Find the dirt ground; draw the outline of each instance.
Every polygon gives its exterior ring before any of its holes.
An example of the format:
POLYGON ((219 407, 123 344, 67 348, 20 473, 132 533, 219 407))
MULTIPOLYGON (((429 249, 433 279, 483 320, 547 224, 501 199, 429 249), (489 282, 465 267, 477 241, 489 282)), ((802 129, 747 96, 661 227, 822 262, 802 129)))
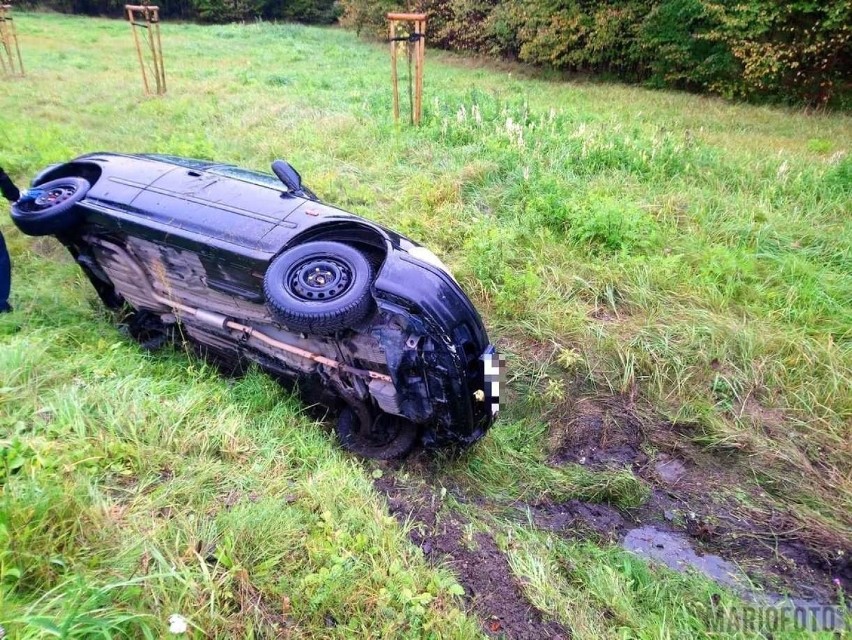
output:
POLYGON ((413 521, 415 525, 411 532, 412 542, 419 546, 426 556, 437 562, 446 562, 456 574, 465 591, 465 600, 483 622, 483 629, 491 635, 534 640, 542 638, 567 639, 571 634, 556 622, 544 622, 537 610, 527 601, 512 574, 506 558, 489 535, 465 530, 467 522, 461 515, 442 508, 442 503, 434 492, 408 489, 391 476, 385 476, 375 481, 376 488, 387 496, 389 510, 400 522, 413 521))
MULTIPOLYGON (((466 494, 462 487, 447 487, 456 501, 497 508, 525 520, 530 516, 535 526, 566 537, 592 539, 620 545, 629 531, 646 525, 687 538, 699 554, 716 554, 736 564, 753 580, 768 591, 829 603, 837 596, 833 580, 839 580, 847 592, 852 589, 852 544, 819 529, 804 527, 762 497, 760 489, 725 462, 699 452, 682 437, 682 427, 651 418, 647 410, 638 408, 630 397, 577 397, 550 415, 549 465, 581 464, 595 471, 628 467, 652 486, 649 499, 638 509, 622 510, 610 505, 580 501, 490 504, 481 496, 466 494), (733 488, 748 495, 748 502, 731 498, 733 488)), ((400 522, 413 521, 411 540, 436 562, 447 562, 465 588, 468 605, 481 618, 484 631, 492 635, 510 638, 570 637, 570 631, 551 621, 545 621, 524 596, 503 555, 489 535, 466 528, 467 520, 440 501, 431 457, 424 452, 395 467, 392 463, 374 486, 387 496, 390 511, 400 522)))
POLYGON ((579 398, 560 412, 568 416, 551 429, 551 464, 580 463, 594 469, 629 467, 653 487, 649 500, 638 509, 623 514, 607 507, 618 516, 601 516, 601 505, 533 505, 533 511, 577 513, 579 521, 597 533, 610 538, 623 537, 625 530, 647 524, 666 530, 684 532, 702 548, 736 561, 759 581, 800 592, 808 597, 831 596, 833 579, 839 579, 847 591, 852 583, 852 543, 814 524, 799 522, 770 502, 761 489, 734 465, 702 452, 685 440, 683 431, 689 427, 656 420, 627 397, 579 398), (732 498, 735 489, 748 499, 732 498), (653 449, 653 458, 646 452, 653 449))

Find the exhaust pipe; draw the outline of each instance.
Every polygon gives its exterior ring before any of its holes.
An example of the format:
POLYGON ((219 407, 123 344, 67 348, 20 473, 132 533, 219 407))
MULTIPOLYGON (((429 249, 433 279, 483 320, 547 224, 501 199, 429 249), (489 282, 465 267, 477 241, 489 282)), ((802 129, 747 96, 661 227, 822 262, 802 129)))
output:
POLYGON ((0 194, 7 200, 12 203, 17 202, 20 198, 20 191, 3 169, 0 166, 0 194))

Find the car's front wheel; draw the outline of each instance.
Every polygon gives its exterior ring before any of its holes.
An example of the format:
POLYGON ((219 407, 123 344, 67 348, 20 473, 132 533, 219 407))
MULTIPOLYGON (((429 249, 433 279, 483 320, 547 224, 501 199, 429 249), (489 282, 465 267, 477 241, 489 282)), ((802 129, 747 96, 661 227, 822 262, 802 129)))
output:
POLYGON ((382 413, 375 417, 372 425, 363 425, 356 412, 347 406, 340 413, 336 427, 337 436, 343 448, 362 457, 385 460, 400 458, 409 452, 417 440, 418 430, 416 425, 398 416, 382 413))
POLYGON ((68 231, 80 222, 81 212, 74 206, 85 197, 91 186, 87 180, 75 177, 67 177, 53 180, 28 190, 11 207, 11 217, 20 230, 28 235, 39 236, 60 234, 68 231))
POLYGON ((264 293, 271 312, 289 329, 306 333, 326 334, 351 327, 365 318, 372 303, 370 288, 373 277, 373 268, 363 253, 348 245, 330 241, 314 241, 299 245, 282 253, 273 260, 264 277, 264 293))

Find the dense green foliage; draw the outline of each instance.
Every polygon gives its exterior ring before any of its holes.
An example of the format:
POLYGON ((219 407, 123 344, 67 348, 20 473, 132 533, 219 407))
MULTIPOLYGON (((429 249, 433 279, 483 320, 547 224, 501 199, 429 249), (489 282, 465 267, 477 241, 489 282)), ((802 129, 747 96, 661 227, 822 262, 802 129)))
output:
MULTIPOLYGON (((335 0, 156 0, 149 3, 159 5, 163 18, 195 19, 203 22, 220 23, 235 22, 258 19, 291 21, 320 24, 330 24, 337 20, 339 13, 335 0)), ((107 16, 121 16, 125 4, 124 0, 24 0, 17 5, 27 8, 41 8, 67 13, 107 16)))
MULTIPOLYGON (((849 0, 777 2, 762 0, 712 2, 708 0, 610 0, 603 2, 587 0, 419 0, 417 7, 429 13, 431 42, 445 48, 494 54, 574 72, 608 73, 632 81, 645 81, 653 85, 707 91, 731 97, 766 97, 823 106, 834 98, 839 104, 848 96, 852 70, 852 6, 849 0)), ((387 0, 340 0, 344 23, 379 34, 385 31, 384 12, 394 5, 387 0)))

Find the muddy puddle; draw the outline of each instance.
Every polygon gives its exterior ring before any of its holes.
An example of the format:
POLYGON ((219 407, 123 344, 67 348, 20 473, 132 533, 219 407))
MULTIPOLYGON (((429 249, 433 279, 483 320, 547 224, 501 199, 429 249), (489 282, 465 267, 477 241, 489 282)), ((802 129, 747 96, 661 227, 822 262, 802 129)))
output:
POLYGON ((729 588, 746 601, 758 606, 772 607, 791 616, 801 626, 807 628, 820 628, 830 630, 844 630, 844 610, 839 606, 822 600, 797 597, 789 597, 776 593, 756 590, 749 579, 737 565, 715 554, 699 554, 693 547, 687 537, 676 532, 662 530, 652 526, 643 526, 628 531, 622 543, 625 549, 650 560, 664 565, 678 572, 697 571, 717 583, 729 588))

